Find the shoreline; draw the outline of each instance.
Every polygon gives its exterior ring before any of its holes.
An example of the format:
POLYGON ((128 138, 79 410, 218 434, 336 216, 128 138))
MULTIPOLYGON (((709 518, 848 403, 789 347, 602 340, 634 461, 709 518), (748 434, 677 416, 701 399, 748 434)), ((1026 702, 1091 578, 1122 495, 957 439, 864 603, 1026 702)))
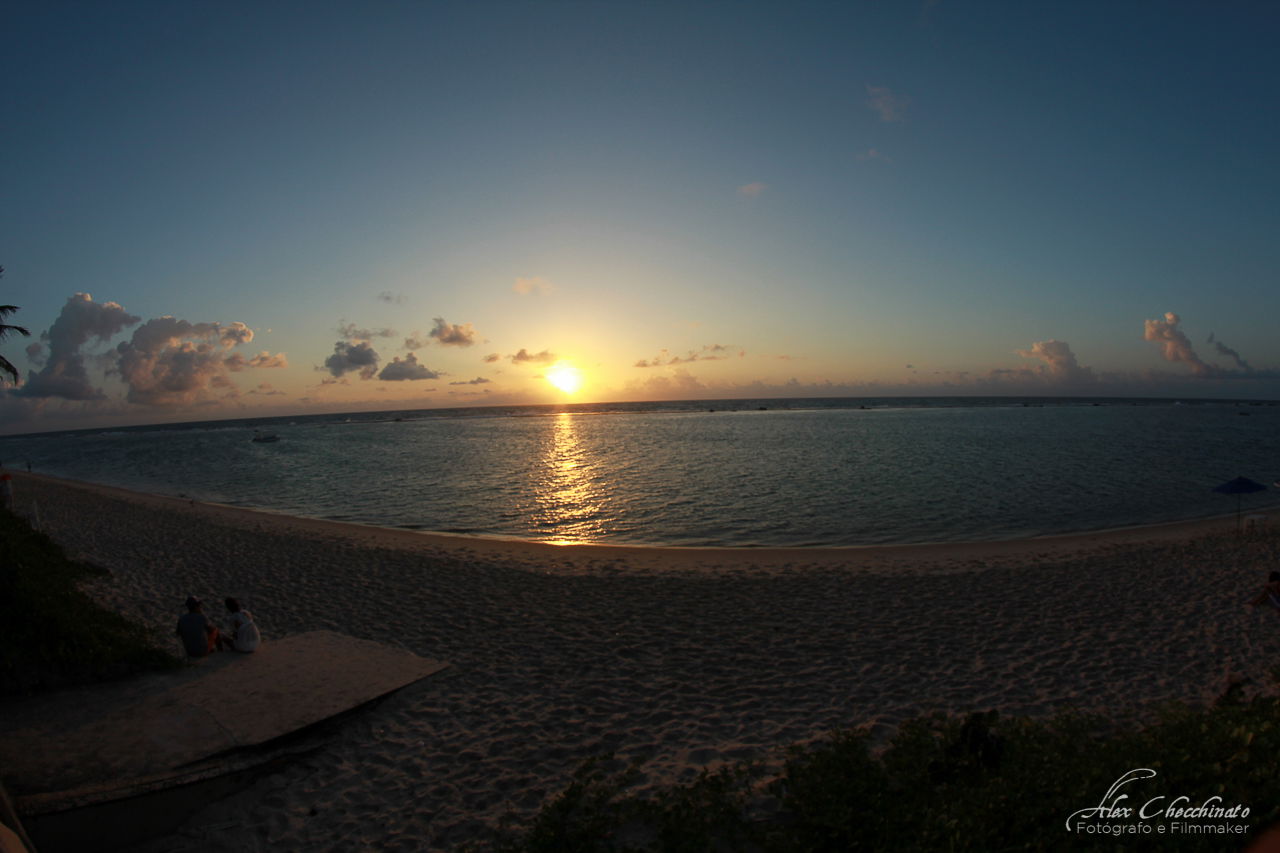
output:
MULTIPOLYGON (((415 550, 460 551, 478 557, 524 561, 549 560, 564 568, 602 563, 627 563, 631 568, 696 569, 748 563, 763 570, 800 564, 878 569, 962 560, 999 562, 1013 558, 1149 543, 1180 541, 1215 532, 1231 531, 1237 527, 1237 514, 1230 513, 1183 520, 1008 539, 835 546, 692 546, 595 543, 559 543, 501 537, 417 530, 295 515, 268 509, 241 507, 35 473, 12 472, 20 489, 23 478, 82 490, 147 506, 189 510, 238 526, 264 523, 301 532, 347 537, 377 545, 415 550)), ((1280 507, 1261 508, 1244 514, 1244 518, 1263 519, 1265 524, 1280 523, 1280 507)))
MULTIPOLYGON (((448 671, 394 694, 342 726, 320 750, 203 809, 176 833, 141 849, 450 849, 483 839, 508 816, 522 823, 569 784, 581 763, 603 753, 640 764, 639 788, 691 781, 701 769, 749 759, 776 767, 790 744, 813 741, 840 727, 861 726, 882 742, 905 720, 924 714, 998 710, 1002 716, 1043 716, 1070 710, 1136 719, 1171 701, 1202 705, 1221 695, 1229 677, 1266 685, 1280 646, 1277 613, 1245 605, 1280 557, 1275 522, 1251 536, 1233 536, 1234 518, 1008 542, 761 552, 570 546, 447 537, 225 507, 34 475, 14 474, 15 508, 28 518, 38 502, 42 528, 71 555, 108 570, 109 576, 82 587, 97 600, 170 641, 185 596, 236 597, 253 613, 266 641, 326 629, 450 663, 448 671)), ((42 702, 0 704, 5 731, 22 731, 15 718, 39 722, 42 702)))

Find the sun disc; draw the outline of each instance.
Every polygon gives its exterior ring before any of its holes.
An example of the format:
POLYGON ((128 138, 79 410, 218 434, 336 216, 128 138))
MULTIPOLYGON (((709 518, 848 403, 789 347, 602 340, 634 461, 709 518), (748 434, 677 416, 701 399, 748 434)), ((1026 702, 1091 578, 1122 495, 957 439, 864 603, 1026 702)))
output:
POLYGON ((558 364, 546 373, 546 377, 549 382, 560 391, 567 394, 575 393, 581 386, 583 381, 581 372, 578 368, 565 364, 558 364))

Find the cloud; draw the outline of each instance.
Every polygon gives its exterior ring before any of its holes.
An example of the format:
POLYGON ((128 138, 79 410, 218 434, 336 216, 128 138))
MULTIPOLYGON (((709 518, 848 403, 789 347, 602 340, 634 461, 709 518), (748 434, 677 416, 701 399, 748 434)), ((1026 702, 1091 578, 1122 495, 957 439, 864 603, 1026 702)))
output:
POLYGON ((126 400, 131 403, 153 406, 175 406, 203 402, 210 389, 231 390, 234 397, 237 392, 225 373, 229 368, 221 351, 253 340, 253 331, 239 321, 226 326, 217 323, 193 323, 169 316, 149 320, 135 330, 130 340, 120 343, 116 348, 117 358, 116 369, 128 387, 126 400))
POLYGON ((523 295, 539 295, 547 293, 553 289, 551 283, 546 279, 540 276, 534 276, 532 277, 517 277, 512 288, 514 292, 523 295))
POLYGON ((1169 362, 1188 364, 1193 377, 1199 379, 1256 380, 1272 380, 1280 378, 1280 369, 1259 369, 1252 366, 1235 350, 1219 341, 1211 334, 1208 341, 1215 346, 1216 353, 1232 359, 1236 366, 1230 369, 1204 362, 1194 350, 1188 338, 1179 327, 1181 321, 1177 314, 1168 311, 1163 319, 1144 320, 1144 339, 1160 344, 1162 356, 1169 362))
POLYGON ((859 152, 855 155, 857 160, 862 161, 880 161, 888 163, 893 163, 892 159, 875 148, 870 148, 865 151, 859 152))
POLYGON ((551 364, 559 360, 555 354, 545 350, 535 354, 529 353, 526 349, 522 348, 515 354, 509 357, 513 364, 551 364))
POLYGON ((429 342, 420 332, 414 331, 410 336, 404 339, 403 347, 407 350, 414 350, 421 349, 427 346, 429 342))
POLYGON ((700 396, 708 390, 707 386, 683 369, 678 369, 670 375, 661 375, 651 376, 642 383, 632 383, 629 387, 633 392, 638 391, 656 398, 663 398, 675 395, 687 395, 691 394, 700 396))
MULTIPOLYGON (((31 374, 28 384, 10 393, 17 396, 101 403, 107 396, 90 382, 86 364, 94 364, 119 377, 126 387, 125 402, 148 406, 173 406, 211 403, 240 395, 227 373, 251 367, 287 367, 285 354, 262 353, 249 359, 228 351, 253 341, 255 332, 240 320, 226 324, 215 322, 194 323, 167 315, 149 320, 137 327, 129 339, 96 356, 83 350, 92 341, 105 342, 141 320, 113 302, 94 303, 90 294, 78 293, 69 297, 51 327, 41 336, 45 345, 28 353, 41 368, 31 374)), ((105 411, 100 404, 94 410, 105 411)))
POLYGON ((742 197, 753 198, 760 196, 767 188, 767 184, 759 182, 753 182, 737 187, 737 194, 742 197))
POLYGON ((465 381, 455 381, 448 383, 453 386, 472 385, 488 384, 492 381, 483 377, 477 377, 473 379, 465 381))
POLYGON ((359 328, 353 323, 346 323, 341 321, 337 331, 345 340, 356 341, 369 341, 376 337, 388 338, 396 337, 398 333, 392 328, 372 329, 359 328))
POLYGON ((492 353, 486 356, 481 360, 485 363, 495 363, 501 360, 501 356, 499 353, 492 353))
POLYGON ((339 341, 334 344, 334 353, 325 360, 324 365, 334 377, 341 377, 350 372, 359 372, 361 379, 370 379, 376 374, 379 357, 366 340, 354 344, 344 341, 339 341))
POLYGON ((247 360, 241 353, 233 353, 224 359, 225 366, 233 372, 240 372, 247 368, 288 368, 287 356, 283 353, 272 355, 267 351, 263 351, 247 360))
POLYGON ((38 398, 55 397, 70 400, 96 400, 105 398, 102 391, 90 384, 81 348, 92 340, 105 342, 123 330, 139 322, 141 318, 127 313, 117 302, 95 303, 89 294, 78 293, 68 298, 51 327, 40 336, 48 345, 48 353, 41 370, 31 373, 26 384, 9 392, 14 395, 38 398))
POLYGON ((45 355, 45 349, 43 344, 38 341, 29 344, 25 349, 27 359, 38 366, 43 366, 45 355))
POLYGON ((427 335, 435 339, 442 345, 461 346, 466 347, 475 344, 476 331, 470 323, 456 325, 447 323, 443 318, 434 317, 435 327, 427 335))
POLYGON ((879 114, 880 118, 883 122, 894 122, 902 120, 910 100, 904 96, 895 95, 888 87, 866 85, 867 98, 866 105, 879 114))
POLYGON ((394 293, 390 291, 382 291, 377 295, 378 300, 386 303, 399 305, 403 304, 407 301, 407 297, 401 293, 394 293))
POLYGON ((378 379, 388 381, 406 381, 427 380, 439 378, 440 374, 419 363, 414 353, 410 353, 403 359, 395 357, 392 362, 388 363, 378 375, 378 379))
POLYGON ((1188 364, 1193 375, 1205 377, 1221 376, 1225 372, 1220 368, 1206 363, 1195 353, 1190 341, 1178 327, 1180 319, 1174 312, 1166 312, 1164 319, 1144 320, 1144 340, 1160 343, 1163 358, 1171 362, 1180 362, 1188 364))
MULTIPOLYGON (((714 361, 727 359, 733 347, 719 344, 704 345, 699 351, 690 351, 684 356, 671 356, 666 349, 661 350, 659 354, 651 359, 642 359, 634 363, 633 367, 646 368, 676 365, 698 361, 714 361)), ((745 356, 745 350, 738 353, 739 357, 745 356)))
POLYGON ((1065 383, 1080 384, 1095 382, 1097 378, 1091 368, 1080 366, 1068 343, 1056 340, 1034 342, 1030 350, 1018 350, 1017 354, 1025 358, 1039 358, 1046 363, 1041 369, 1053 380, 1065 383))
POLYGON ((1215 336, 1212 332, 1208 339, 1209 343, 1214 345, 1216 350, 1219 354, 1232 359, 1240 370, 1250 373, 1253 369, 1239 354, 1236 350, 1228 346, 1219 340, 1215 340, 1215 336))
POLYGON ((246 393, 249 395, 276 396, 286 395, 286 392, 274 389, 269 383, 260 383, 257 387, 246 393))
MULTIPOLYGON (((224 328, 219 328, 219 341, 225 349, 253 341, 254 336, 253 330, 241 322, 237 321, 224 328)), ((200 324, 218 328, 220 324, 200 324)))

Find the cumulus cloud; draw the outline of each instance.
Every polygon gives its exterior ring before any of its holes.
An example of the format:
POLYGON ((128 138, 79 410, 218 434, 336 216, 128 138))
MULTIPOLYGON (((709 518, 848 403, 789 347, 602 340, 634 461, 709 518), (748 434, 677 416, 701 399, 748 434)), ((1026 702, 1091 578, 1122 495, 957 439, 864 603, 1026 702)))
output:
POLYGON ((514 292, 523 295, 536 295, 548 293, 552 290, 552 285, 548 280, 540 276, 533 276, 531 277, 517 277, 512 288, 514 292))
POLYGON ((470 323, 466 323, 457 325, 448 323, 441 317, 434 318, 435 326, 427 335, 443 345, 468 347, 475 343, 476 331, 470 323))
POLYGON ((376 337, 389 338, 396 337, 398 333, 393 329, 388 328, 376 329, 362 328, 353 323, 342 322, 337 330, 340 336, 349 341, 369 341, 376 337))
POLYGON ((128 387, 127 402, 155 406, 173 406, 202 402, 208 389, 229 390, 235 395, 234 386, 225 375, 229 368, 222 351, 253 340, 253 331, 239 321, 223 327, 220 323, 192 323, 168 315, 148 321, 135 330, 130 340, 120 343, 116 348, 117 358, 116 369, 128 387))
POLYGON ((457 381, 448 383, 455 386, 468 385, 476 385, 487 384, 492 381, 483 377, 477 377, 473 379, 465 381, 457 381))
POLYGON ((225 327, 219 327, 219 324, 203 324, 213 328, 218 328, 219 341, 224 348, 231 348, 238 345, 251 342, 254 337, 253 331, 242 322, 236 321, 225 327))
POLYGON ((383 291, 378 294, 378 299, 383 302, 391 304, 404 304, 407 300, 406 296, 401 293, 394 293, 390 291, 383 291))
POLYGON ((531 354, 524 347, 515 354, 509 357, 513 364, 552 364, 558 360, 556 355, 546 350, 536 353, 531 354))
POLYGON ((901 120, 910 101, 904 96, 895 95, 888 87, 866 85, 867 98, 866 105, 876 112, 883 122, 895 122, 901 120))
POLYGON ((495 363, 501 360, 501 356, 499 353, 492 353, 486 356, 481 360, 485 363, 495 363))
POLYGON ((227 373, 254 367, 287 367, 285 355, 263 352, 251 359, 230 350, 253 341, 255 332, 243 322, 191 322, 170 316, 151 319, 137 327, 130 338, 99 354, 84 351, 91 342, 105 342, 141 320, 113 302, 95 303, 89 294, 77 293, 67 300, 53 324, 42 336, 43 346, 27 353, 41 369, 32 372, 28 384, 10 393, 33 398, 57 398, 81 402, 106 400, 106 395, 89 380, 88 364, 118 376, 126 387, 125 402, 149 406, 169 406, 213 403, 216 398, 229 399, 240 395, 227 373))
POLYGON ((77 293, 67 300, 51 327, 40 338, 49 346, 42 369, 31 373, 26 384, 10 393, 15 395, 39 398, 56 397, 71 400, 95 400, 104 398, 102 391, 91 384, 85 367, 85 356, 80 350, 93 339, 103 343, 142 319, 128 313, 116 302, 95 303, 89 294, 77 293))
POLYGON ((44 362, 45 349, 43 344, 38 341, 30 344, 25 348, 26 355, 29 361, 38 366, 42 366, 44 362))
POLYGON ((1144 321, 1144 340, 1159 343, 1164 358, 1169 361, 1186 363, 1190 368, 1193 375, 1205 377, 1220 376, 1224 372, 1221 368, 1205 363, 1195 352, 1189 339, 1178 327, 1181 319, 1174 312, 1167 312, 1162 319, 1151 319, 1144 321))
POLYGON ((767 188, 767 184, 760 182, 753 182, 737 187, 737 194, 742 197, 753 198, 760 196, 767 188))
POLYGON ((392 381, 407 381, 437 379, 440 374, 419 363, 414 353, 410 353, 403 359, 395 357, 392 362, 386 364, 378 376, 379 380, 392 381))
MULTIPOLYGON (((672 356, 667 349, 661 350, 658 355, 651 359, 641 359, 634 363, 634 367, 643 368, 658 367, 676 365, 698 361, 710 361, 723 360, 729 358, 733 347, 719 344, 704 345, 699 351, 690 351, 684 356, 672 356)), ((738 357, 745 356, 745 351, 739 351, 738 357)))
POLYGON ((361 379, 371 379, 376 373, 379 356, 367 341, 352 343, 345 341, 337 341, 334 346, 334 353, 325 360, 324 365, 334 377, 341 377, 350 372, 358 372, 361 379))
POLYGON ((1090 383, 1095 381, 1096 377, 1091 368, 1080 366, 1068 343, 1056 340, 1034 342, 1030 350, 1018 350, 1017 354, 1025 358, 1038 358, 1045 362, 1043 369, 1053 380, 1071 384, 1090 383))
POLYGON ((263 351, 247 360, 241 353, 232 353, 224 359, 225 366, 233 372, 239 372, 249 368, 288 368, 287 356, 283 353, 272 355, 267 351, 263 351))
POLYGON ((249 395, 276 396, 284 396, 286 392, 274 389, 272 385, 268 383, 261 383, 253 389, 246 393, 249 395))
POLYGON ((426 347, 429 342, 420 332, 414 331, 410 336, 405 338, 403 345, 404 349, 412 351, 426 347))

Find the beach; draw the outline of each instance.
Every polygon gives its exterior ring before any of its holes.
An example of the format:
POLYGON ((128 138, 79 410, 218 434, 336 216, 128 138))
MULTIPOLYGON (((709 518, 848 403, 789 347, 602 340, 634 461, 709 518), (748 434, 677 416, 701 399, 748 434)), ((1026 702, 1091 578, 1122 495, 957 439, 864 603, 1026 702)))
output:
POLYGON ((1045 715, 1068 709, 1138 717, 1169 701, 1208 703, 1235 677, 1265 685, 1280 653, 1280 613, 1245 605, 1280 561, 1274 535, 1237 535, 1235 518, 1005 542, 838 549, 674 549, 551 545, 428 534, 291 517, 28 475, 14 475, 15 506, 73 554, 112 573, 85 589, 101 603, 168 636, 187 596, 236 597, 255 615, 266 642, 312 630, 330 630, 399 647, 450 664, 446 671, 405 688, 347 722, 323 748, 205 810, 152 849, 450 849, 482 838, 503 819, 525 820, 570 782, 572 771, 590 757, 610 752, 623 761, 642 759, 640 786, 691 780, 701 768, 746 759, 777 763, 787 745, 817 739, 836 727, 867 726, 881 739, 907 717, 934 711, 1045 715))

